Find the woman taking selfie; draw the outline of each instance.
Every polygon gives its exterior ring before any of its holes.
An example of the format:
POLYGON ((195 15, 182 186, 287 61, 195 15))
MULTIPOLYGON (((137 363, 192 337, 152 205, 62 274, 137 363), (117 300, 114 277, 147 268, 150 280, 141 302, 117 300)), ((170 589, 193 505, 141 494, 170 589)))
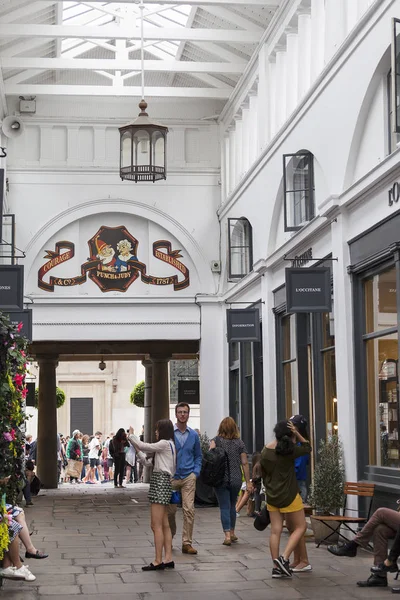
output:
POLYGON ((294 463, 296 458, 311 452, 311 447, 309 443, 299 432, 291 421, 281 421, 276 424, 274 431, 276 439, 264 447, 261 456, 261 465, 267 497, 267 507, 270 514, 271 523, 270 550, 274 565, 272 577, 289 576, 293 575, 289 563, 289 557, 303 537, 307 529, 303 505, 298 488, 294 463), (290 533, 290 535, 283 554, 278 553, 284 518, 290 533))
POLYGON ((166 568, 174 568, 175 564, 172 558, 172 537, 169 525, 167 509, 170 503, 172 493, 171 480, 175 473, 176 467, 176 452, 174 440, 174 425, 169 419, 164 419, 157 422, 155 432, 157 441, 153 443, 141 442, 137 436, 133 435, 133 429, 130 427, 128 439, 138 452, 138 459, 148 465, 143 453, 154 456, 154 466, 151 478, 148 498, 151 505, 151 527, 154 535, 155 553, 155 560, 149 565, 142 567, 142 571, 149 571, 162 570, 166 568), (163 560, 163 548, 164 550, 164 563, 163 560))

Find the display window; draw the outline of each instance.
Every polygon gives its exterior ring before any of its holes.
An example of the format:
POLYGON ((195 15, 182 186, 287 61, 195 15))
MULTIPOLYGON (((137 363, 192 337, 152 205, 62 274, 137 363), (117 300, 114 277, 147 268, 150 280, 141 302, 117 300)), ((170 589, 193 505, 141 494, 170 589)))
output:
POLYGON ((296 335, 295 314, 285 316, 282 320, 282 336, 283 340, 282 349, 282 355, 283 357, 282 364, 284 388, 285 408, 285 417, 288 418, 293 415, 299 413, 299 398, 298 387, 297 364, 296 335))
POLYGON ((336 380, 335 346, 334 325, 333 310, 331 313, 322 313, 320 317, 322 321, 322 346, 321 350, 323 365, 323 380, 325 408, 326 432, 327 436, 339 433, 338 428, 337 403, 336 380))
POLYGON ((364 335, 368 406, 368 418, 369 464, 378 466, 399 468, 400 464, 399 439, 398 431, 399 425, 398 354, 397 307, 396 269, 394 266, 382 272, 370 277, 364 281, 364 297, 365 331, 364 335))

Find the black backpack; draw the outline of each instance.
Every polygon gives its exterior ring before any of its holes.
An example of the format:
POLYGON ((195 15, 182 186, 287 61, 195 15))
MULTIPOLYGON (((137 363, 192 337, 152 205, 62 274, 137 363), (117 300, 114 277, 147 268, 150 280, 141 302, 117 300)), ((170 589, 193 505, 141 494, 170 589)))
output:
MULTIPOLYGON (((227 452, 222 448, 217 445, 216 448, 203 452, 200 476, 201 481, 205 484, 214 487, 218 487, 222 485, 224 481, 226 471, 229 475, 227 452)), ((216 439, 216 445, 218 442, 216 437, 216 439)))
POLYGON ((32 480, 30 484, 30 489, 32 497, 33 496, 37 496, 42 486, 42 484, 38 477, 35 475, 32 480))

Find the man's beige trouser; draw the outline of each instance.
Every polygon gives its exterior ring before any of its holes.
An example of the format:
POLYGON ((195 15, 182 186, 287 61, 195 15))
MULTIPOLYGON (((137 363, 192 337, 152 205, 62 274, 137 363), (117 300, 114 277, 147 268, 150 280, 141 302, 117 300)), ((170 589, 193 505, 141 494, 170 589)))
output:
MULTIPOLYGON (((180 490, 182 497, 183 521, 182 545, 192 545, 194 521, 195 510, 194 509, 194 504, 196 484, 196 475, 192 472, 189 476, 183 479, 172 479, 172 486, 173 490, 180 490)), ((172 535, 173 538, 176 533, 176 520, 177 504, 170 504, 168 508, 168 513, 169 523, 172 535)))

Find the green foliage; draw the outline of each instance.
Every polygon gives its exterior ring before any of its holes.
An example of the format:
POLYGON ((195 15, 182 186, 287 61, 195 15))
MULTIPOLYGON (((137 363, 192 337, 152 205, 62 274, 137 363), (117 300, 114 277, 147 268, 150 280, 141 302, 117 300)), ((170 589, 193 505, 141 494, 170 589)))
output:
POLYGON ((202 453, 203 453, 209 450, 210 442, 211 441, 207 434, 205 433, 203 433, 199 435, 201 448, 202 453))
MULTIPOLYGON (((66 398, 65 392, 60 388, 56 386, 56 397, 57 409, 63 406, 65 402, 66 398)), ((38 408, 39 392, 39 388, 35 388, 35 408, 38 408)))
POLYGON ((143 408, 144 406, 145 385, 145 381, 140 381, 142 382, 137 383, 134 388, 130 395, 130 402, 136 406, 139 407, 143 408))
POLYGON ((23 474, 24 438, 21 428, 25 420, 25 414, 23 410, 27 389, 25 384, 27 340, 20 335, 21 324, 17 327, 12 326, 7 318, 0 311, 0 480, 10 479, 5 483, 0 483, 0 498, 5 493, 8 502, 15 503, 17 496, 24 485, 23 474))
POLYGON ((310 497, 310 504, 316 509, 317 513, 324 514, 337 514, 339 510, 343 505, 344 495, 345 471, 343 461, 343 448, 338 436, 334 435, 327 440, 320 440, 318 452, 317 462, 314 473, 314 478, 311 486, 310 497))

